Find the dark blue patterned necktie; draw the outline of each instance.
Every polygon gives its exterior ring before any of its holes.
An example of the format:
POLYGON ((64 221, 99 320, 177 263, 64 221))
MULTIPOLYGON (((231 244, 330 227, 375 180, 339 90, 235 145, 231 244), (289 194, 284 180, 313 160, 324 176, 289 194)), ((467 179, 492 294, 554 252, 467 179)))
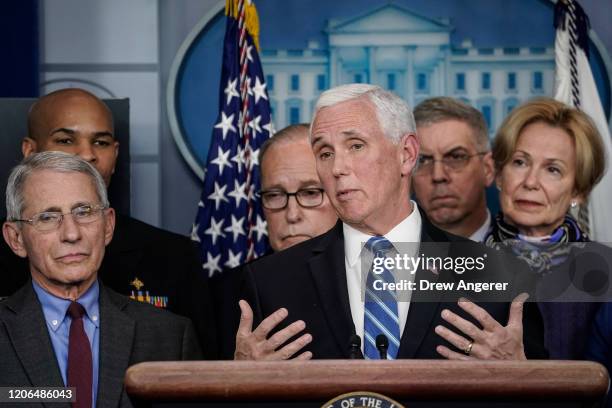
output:
MULTIPOLYGON (((364 353, 366 359, 380 359, 380 353, 376 346, 376 337, 382 334, 388 339, 387 359, 396 359, 400 341, 400 332, 397 297, 395 291, 385 290, 375 290, 374 281, 379 280, 377 287, 381 287, 383 283, 394 283, 395 279, 392 273, 386 268, 383 261, 380 266, 383 271, 378 274, 374 273, 372 265, 367 276, 365 294, 364 332, 365 336, 364 353)), ((367 243, 365 248, 372 252, 375 258, 393 257, 393 246, 385 237, 373 237, 367 243)))

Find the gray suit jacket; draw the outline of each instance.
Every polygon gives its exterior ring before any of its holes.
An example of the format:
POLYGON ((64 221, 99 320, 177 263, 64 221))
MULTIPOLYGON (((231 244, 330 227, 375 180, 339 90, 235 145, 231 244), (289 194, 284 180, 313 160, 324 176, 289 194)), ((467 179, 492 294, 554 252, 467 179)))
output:
MULTIPOLYGON (((140 303, 118 294, 100 284, 100 312, 99 375, 97 401, 97 407, 132 407, 123 385, 124 374, 128 366, 144 361, 201 360, 201 353, 192 324, 189 320, 147 304, 140 303)), ((44 319, 42 308, 30 282, 0 305, 0 386, 42 387, 47 386, 64 387, 63 382, 44 319)), ((70 406, 67 404, 42 404, 46 406, 70 406)))

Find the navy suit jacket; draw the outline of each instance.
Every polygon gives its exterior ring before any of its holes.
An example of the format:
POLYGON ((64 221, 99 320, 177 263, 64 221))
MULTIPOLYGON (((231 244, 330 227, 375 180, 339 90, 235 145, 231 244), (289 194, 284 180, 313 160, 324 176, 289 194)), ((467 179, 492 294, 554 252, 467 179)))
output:
MULTIPOLYGON (((270 314, 283 306, 288 309, 289 316, 277 329, 282 329, 295 320, 305 320, 307 332, 313 335, 313 341, 302 351, 312 351, 315 359, 349 358, 349 341, 355 330, 350 309, 344 259, 344 242, 342 225, 339 221, 329 232, 285 250, 244 265, 240 272, 243 279, 241 297, 249 301, 255 316, 254 327, 270 314)), ((491 250, 480 244, 447 233, 434 227, 422 213, 422 224, 421 243, 439 243, 436 247, 425 245, 421 246, 425 256, 444 255, 481 256, 487 254, 486 269, 479 274, 481 281, 497 277, 498 281, 506 281, 511 283, 510 289, 517 293, 530 288, 526 267, 519 261, 498 251, 491 250)), ((405 327, 402 335, 398 358, 442 358, 435 350, 437 345, 443 344, 453 348, 434 332, 435 325, 448 325, 440 316, 443 309, 448 309, 474 322, 457 304, 457 293, 423 298, 416 291, 412 297, 405 327)), ((543 343, 543 330, 541 316, 535 303, 526 303, 524 310, 524 344, 528 358, 548 358, 543 343)), ((488 302, 480 304, 500 323, 507 324, 510 302, 488 302)), ((438 277, 425 275, 432 272, 421 269, 417 272, 416 279, 427 278, 445 282, 457 280, 458 276, 453 273, 439 273, 438 277)))

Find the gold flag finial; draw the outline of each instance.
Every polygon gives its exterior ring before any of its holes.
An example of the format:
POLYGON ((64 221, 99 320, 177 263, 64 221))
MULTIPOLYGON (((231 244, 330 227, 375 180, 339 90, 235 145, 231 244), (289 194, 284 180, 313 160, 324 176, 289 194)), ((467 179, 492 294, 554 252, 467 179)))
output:
MULTIPOLYGON (((257 13, 254 2, 251 0, 243 0, 245 4, 244 3, 245 24, 247 32, 249 33, 255 45, 258 52, 260 51, 259 40, 259 33, 260 31, 258 14, 257 13)), ((238 6, 239 0, 226 0, 225 14, 234 18, 239 19, 239 10, 238 6)))

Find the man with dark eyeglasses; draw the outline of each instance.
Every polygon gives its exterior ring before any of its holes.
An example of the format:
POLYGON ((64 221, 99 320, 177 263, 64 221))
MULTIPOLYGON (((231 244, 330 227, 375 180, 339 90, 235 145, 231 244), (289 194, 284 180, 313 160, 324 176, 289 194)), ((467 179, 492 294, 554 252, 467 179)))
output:
POLYGON ((482 114, 474 108, 458 100, 447 97, 434 97, 421 102, 414 110, 418 137, 421 149, 416 170, 413 174, 413 188, 419 204, 433 224, 446 231, 477 241, 482 241, 490 225, 491 217, 487 207, 485 190, 494 181, 494 166, 490 150, 486 123, 482 114))
MULTIPOLYGON (((337 223, 337 215, 322 187, 316 168, 315 158, 309 142, 309 124, 298 124, 289 126, 279 131, 261 146, 259 156, 262 189, 259 193, 264 208, 269 240, 273 251, 278 252, 322 234, 331 229, 337 223)), ((215 304, 219 310, 217 320, 217 332, 223 338, 219 342, 221 358, 233 359, 235 344, 235 328, 239 325, 240 311, 238 305, 242 274, 242 270, 239 268, 223 272, 211 280, 211 291, 215 304)))
POLYGON ((322 187, 316 171, 316 164, 308 138, 309 127, 306 123, 290 126, 276 133, 274 137, 265 142, 260 151, 262 190, 260 194, 267 223, 269 240, 274 251, 279 251, 324 233, 333 227, 337 220, 337 215, 322 187))

